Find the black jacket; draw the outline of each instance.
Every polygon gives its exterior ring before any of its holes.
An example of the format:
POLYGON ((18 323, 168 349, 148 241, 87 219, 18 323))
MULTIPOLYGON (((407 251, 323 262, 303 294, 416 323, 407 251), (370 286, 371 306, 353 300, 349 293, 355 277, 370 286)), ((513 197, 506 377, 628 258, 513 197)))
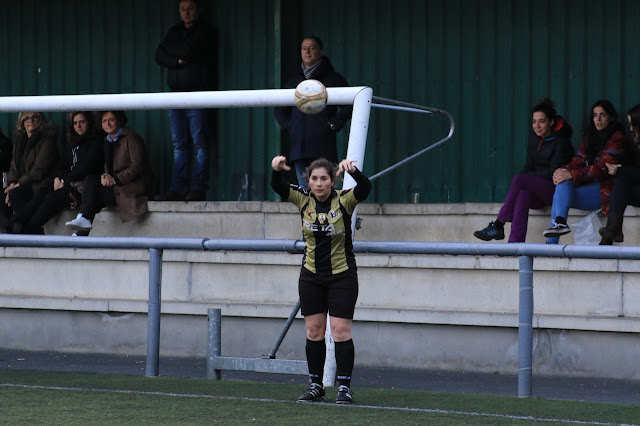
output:
POLYGON ((155 60, 161 66, 168 68, 167 83, 171 91, 199 91, 212 90, 214 86, 212 74, 214 70, 215 61, 214 36, 213 29, 203 22, 197 21, 188 30, 182 21, 170 28, 167 34, 156 49, 155 60), (186 60, 186 64, 178 65, 178 59, 186 60))
POLYGON ((640 146, 639 141, 635 140, 634 143, 630 144, 630 152, 628 155, 633 158, 633 163, 628 164, 624 164, 616 170, 616 177, 623 177, 628 178, 632 183, 636 184, 640 183, 640 146))
POLYGON ((8 172, 12 159, 13 146, 10 139, 0 132, 0 172, 8 172))
POLYGON ((65 180, 65 184, 73 182, 81 182, 87 175, 94 174, 100 175, 103 171, 104 165, 103 136, 99 134, 95 133, 94 134, 84 135, 74 142, 74 146, 67 148, 61 163, 54 176, 65 180))
MULTIPOLYGON (((327 106, 321 113, 311 115, 303 113, 294 107, 276 107, 275 116, 282 129, 289 133, 291 145, 289 160, 293 161, 302 159, 313 160, 322 157, 337 163, 338 159, 336 143, 336 133, 343 128, 351 116, 352 106, 341 106, 339 110, 337 106, 327 106), (331 129, 330 124, 334 124, 334 130, 331 129)), ((318 80, 328 87, 347 87, 348 83, 343 76, 336 72, 328 57, 324 56, 321 63, 310 78, 318 80)), ((286 82, 284 88, 294 88, 306 78, 300 67, 298 72, 286 82)))
POLYGON ((527 155, 525 165, 520 173, 539 176, 552 181, 552 175, 555 170, 564 166, 575 156, 575 149, 570 141, 573 131, 570 125, 558 116, 553 132, 548 138, 542 139, 533 132, 529 136, 527 150, 527 155))

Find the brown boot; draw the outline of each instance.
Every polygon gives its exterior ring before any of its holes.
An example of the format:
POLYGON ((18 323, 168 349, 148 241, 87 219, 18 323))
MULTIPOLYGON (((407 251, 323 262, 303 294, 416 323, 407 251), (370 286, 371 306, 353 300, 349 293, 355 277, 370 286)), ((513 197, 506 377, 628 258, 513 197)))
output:
POLYGON ((622 231, 623 219, 623 214, 619 212, 614 212, 610 211, 608 216, 607 225, 599 230, 599 232, 602 238, 599 244, 602 245, 611 245, 615 242, 623 242, 624 239, 622 231))

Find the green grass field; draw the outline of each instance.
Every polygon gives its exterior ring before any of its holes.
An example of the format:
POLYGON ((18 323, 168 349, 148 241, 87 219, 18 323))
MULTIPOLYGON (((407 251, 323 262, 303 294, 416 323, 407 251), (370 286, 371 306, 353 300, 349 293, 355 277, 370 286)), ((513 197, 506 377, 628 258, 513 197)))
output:
POLYGON ((55 373, 12 370, 0 370, 0 424, 17 425, 45 424, 50 425, 125 424, 145 425, 170 424, 244 424, 267 425, 336 424, 349 425, 394 424, 457 425, 629 424, 640 424, 640 406, 492 396, 364 388, 354 388, 356 403, 350 406, 339 406, 333 403, 336 388, 329 388, 324 403, 296 403, 294 399, 306 389, 304 385, 170 378, 150 378, 131 376, 96 374, 55 373))

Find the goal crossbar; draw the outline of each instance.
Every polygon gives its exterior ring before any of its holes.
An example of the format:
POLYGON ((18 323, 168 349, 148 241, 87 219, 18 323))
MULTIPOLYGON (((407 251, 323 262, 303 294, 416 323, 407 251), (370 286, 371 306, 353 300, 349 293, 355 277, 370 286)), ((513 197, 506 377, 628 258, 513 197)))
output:
MULTIPOLYGON (((108 94, 64 95, 0 97, 0 112, 40 111, 108 110, 106 109, 130 110, 184 109, 189 108, 228 108, 291 106, 295 105, 294 89, 267 89, 259 90, 210 91, 190 92, 136 93, 108 94)), ((327 89, 329 105, 349 105, 354 104, 356 96, 367 87, 331 87, 327 89)))

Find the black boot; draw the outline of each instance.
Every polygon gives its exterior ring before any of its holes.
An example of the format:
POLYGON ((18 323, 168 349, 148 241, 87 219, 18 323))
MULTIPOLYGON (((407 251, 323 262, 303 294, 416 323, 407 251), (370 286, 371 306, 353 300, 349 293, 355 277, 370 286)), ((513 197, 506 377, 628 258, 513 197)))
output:
POLYGON ((608 216, 607 225, 599 230, 599 232, 602 238, 599 244, 602 245, 611 245, 615 242, 623 242, 624 239, 622 231, 623 219, 623 214, 619 212, 615 212, 611 211, 608 216))

